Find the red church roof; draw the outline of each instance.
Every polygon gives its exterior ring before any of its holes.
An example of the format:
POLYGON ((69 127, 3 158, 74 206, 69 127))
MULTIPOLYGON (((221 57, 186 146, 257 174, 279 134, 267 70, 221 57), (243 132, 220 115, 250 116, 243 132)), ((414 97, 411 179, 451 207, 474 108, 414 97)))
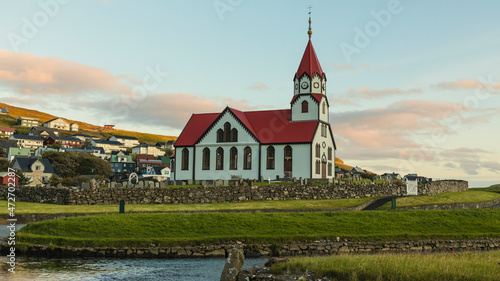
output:
POLYGON ((193 114, 176 142, 175 146, 193 146, 218 117, 228 110, 239 120, 260 143, 265 144, 294 143, 304 143, 311 142, 319 122, 320 121, 313 121, 291 122, 291 109, 279 110, 257 111, 249 111, 245 112, 230 108, 226 108, 222 113, 204 114, 193 114))
POLYGON ((310 39, 309 40, 302 58, 301 62, 297 71, 296 76, 299 77, 305 73, 311 77, 315 74, 313 73, 318 73, 320 76, 325 77, 325 73, 323 72, 320 64, 315 52, 314 48, 310 39))

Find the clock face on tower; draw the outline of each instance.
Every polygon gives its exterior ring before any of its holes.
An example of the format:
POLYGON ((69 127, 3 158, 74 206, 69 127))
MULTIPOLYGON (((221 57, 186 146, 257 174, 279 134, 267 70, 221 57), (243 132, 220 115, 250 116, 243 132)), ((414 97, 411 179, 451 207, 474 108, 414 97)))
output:
POLYGON ((306 82, 302 82, 301 85, 302 90, 303 89, 307 89, 308 87, 308 83, 306 82))
POLYGON ((313 83, 314 88, 319 88, 319 83, 318 82, 314 82, 314 85, 313 83))

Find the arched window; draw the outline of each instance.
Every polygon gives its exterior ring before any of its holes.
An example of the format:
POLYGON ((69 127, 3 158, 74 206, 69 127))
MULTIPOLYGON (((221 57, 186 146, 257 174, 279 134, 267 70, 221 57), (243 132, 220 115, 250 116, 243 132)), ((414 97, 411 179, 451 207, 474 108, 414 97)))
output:
POLYGON ((301 104, 302 108, 302 113, 307 113, 308 111, 308 102, 304 100, 301 104))
POLYGON ((321 157, 320 150, 320 144, 316 144, 315 150, 315 154, 317 158, 320 158, 321 157))
POLYGON ((315 171, 316 174, 320 174, 320 160, 316 160, 315 171))
POLYGON ((236 147, 232 147, 230 150, 230 170, 236 170, 237 168, 237 160, 238 152, 236 147))
POLYGON ((291 160, 292 158, 292 150, 291 146, 287 145, 284 149, 284 159, 287 160, 291 160))
POLYGON ((222 129, 218 129, 217 132, 217 142, 224 142, 224 131, 222 129))
POLYGON ((326 108, 325 104, 326 105, 324 101, 322 104, 322 113, 325 114, 325 106, 326 108))
POLYGON ((202 169, 205 170, 209 170, 210 168, 210 149, 207 147, 203 149, 203 152, 202 157, 203 155, 202 164, 202 169))
POLYGON ((251 157, 252 152, 251 148, 247 146, 244 150, 244 169, 246 170, 250 170, 251 168, 252 161, 251 157))
POLYGON ((332 165, 330 162, 328 165, 328 176, 332 176, 332 165))
POLYGON ((233 128, 231 131, 230 141, 233 142, 237 142, 238 140, 238 132, 236 128, 233 128))
POLYGON ((269 146, 267 149, 267 169, 274 169, 275 165, 275 150, 273 146, 269 146))
POLYGON ((216 151, 216 170, 223 170, 224 151, 223 150, 220 146, 216 151))
POLYGON ((288 145, 284 148, 284 176, 287 178, 291 178, 292 176, 292 147, 288 145))
POLYGON ((231 126, 229 122, 226 122, 224 125, 224 140, 225 142, 229 142, 230 140, 230 136, 231 126))
POLYGON ((181 156, 182 160, 181 169, 184 170, 188 170, 189 168, 189 150, 186 148, 185 147, 182 151, 182 155, 181 156))
POLYGON ((330 146, 328 149, 328 160, 332 160, 332 156, 333 152, 332 154, 332 149, 330 146))

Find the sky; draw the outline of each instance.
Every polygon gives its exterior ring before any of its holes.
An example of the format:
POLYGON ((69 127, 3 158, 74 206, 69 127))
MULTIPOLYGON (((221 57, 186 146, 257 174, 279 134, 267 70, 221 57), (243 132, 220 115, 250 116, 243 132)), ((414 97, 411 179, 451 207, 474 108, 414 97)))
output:
POLYGON ((241 110, 288 109, 293 93, 293 78, 307 43, 308 6, 312 6, 312 41, 327 79, 327 95, 330 106, 330 119, 337 146, 336 156, 350 164, 379 173, 389 172, 412 173, 434 178, 468 180, 471 187, 500 183, 500 35, 500 2, 491 0, 473 2, 460 0, 448 1, 375 0, 367 1, 216 0, 200 1, 62 0, 16 1, 0 0, 0 102, 46 112, 54 115, 97 125, 114 124, 120 129, 178 136, 192 113, 219 112, 228 106, 241 110))

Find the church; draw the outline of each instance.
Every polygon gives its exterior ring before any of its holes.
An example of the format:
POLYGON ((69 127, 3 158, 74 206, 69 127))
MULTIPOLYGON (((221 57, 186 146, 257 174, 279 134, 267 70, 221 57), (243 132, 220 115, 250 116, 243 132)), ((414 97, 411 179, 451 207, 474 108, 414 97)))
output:
POLYGON ((329 119, 329 105, 326 93, 326 76, 322 69, 312 44, 310 22, 309 18, 309 40, 293 81, 294 90, 289 109, 254 111, 242 111, 228 107, 219 113, 193 114, 181 133, 175 144, 175 152, 171 179, 176 180, 228 180, 240 178, 247 179, 259 179, 294 178, 320 179, 333 178, 335 170, 335 153, 336 147, 329 119))

